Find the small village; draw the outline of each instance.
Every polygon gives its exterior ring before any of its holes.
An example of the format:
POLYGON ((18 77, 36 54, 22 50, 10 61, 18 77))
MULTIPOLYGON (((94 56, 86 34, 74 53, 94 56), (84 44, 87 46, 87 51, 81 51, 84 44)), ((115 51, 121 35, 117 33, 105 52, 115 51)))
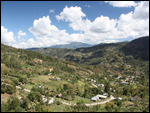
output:
MULTIPOLYGON (((110 90, 112 95, 110 95, 106 92, 104 91, 105 89, 105 82, 101 82, 92 78, 87 78, 86 76, 82 76, 80 80, 83 81, 83 80, 87 82, 87 83, 91 88, 95 88, 99 90, 100 90, 101 94, 94 94, 96 95, 89 98, 90 103, 85 103, 86 106, 90 106, 103 104, 111 101, 117 99, 121 101, 123 100, 123 98, 120 94, 120 96, 117 96, 115 93, 117 89, 113 87, 110 87, 109 91, 110 90), (113 95, 114 93, 114 97, 113 95)), ((121 84, 119 85, 123 84, 128 86, 131 82, 131 84, 134 83, 138 84, 140 83, 136 81, 136 77, 132 76, 127 76, 126 78, 120 75, 118 76, 108 75, 106 78, 106 75, 103 79, 104 81, 108 81, 109 79, 110 84, 121 84)), ((71 106, 72 105, 77 105, 69 102, 65 101, 67 100, 63 101, 63 95, 60 91, 60 93, 56 93, 56 95, 54 96, 48 96, 42 95, 42 99, 43 103, 44 103, 48 105, 53 104, 57 99, 61 99, 60 103, 71 106)), ((53 74, 53 68, 50 68, 50 73, 46 74, 48 75, 43 75, 43 77, 47 76, 49 81, 55 81, 60 82, 65 80, 63 80, 64 74, 62 73, 58 74, 58 76, 54 75, 53 74)), ((28 89, 24 87, 28 84, 26 84, 23 82, 18 82, 18 86, 16 86, 17 91, 21 91, 23 87, 23 89, 26 93, 30 93, 32 88, 28 89)), ((128 99, 131 101, 135 101, 141 99, 137 96, 135 96, 128 99)), ((69 78, 65 79, 67 82, 71 82, 74 77, 74 75, 71 75, 69 78)), ((45 88, 44 85, 38 85, 37 88, 43 89, 45 88)), ((5 83, 5 80, 3 79, 1 79, 2 84, 8 85, 10 84, 5 83)), ((18 97, 18 98, 21 102, 23 97, 19 96, 18 97)), ((57 92, 56 90, 55 92, 57 92)))

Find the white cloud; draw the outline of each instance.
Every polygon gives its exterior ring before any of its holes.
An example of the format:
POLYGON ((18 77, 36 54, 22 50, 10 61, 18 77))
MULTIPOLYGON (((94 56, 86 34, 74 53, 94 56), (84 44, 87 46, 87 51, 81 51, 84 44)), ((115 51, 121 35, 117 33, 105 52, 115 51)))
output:
MULTIPOLYGON (((119 42, 120 39, 122 39, 130 37, 137 38, 141 36, 144 36, 149 35, 149 2, 143 1, 138 3, 137 3, 134 10, 125 14, 121 14, 119 18, 117 19, 110 19, 109 16, 105 16, 101 15, 100 16, 95 18, 94 21, 90 21, 90 20, 86 18, 86 14, 82 12, 82 11, 81 7, 74 6, 68 7, 66 6, 63 10, 59 15, 56 15, 56 18, 59 22, 60 20, 68 22, 70 28, 71 27, 73 30, 81 32, 80 33, 76 33, 68 34, 66 30, 60 30, 54 25, 52 25, 49 16, 44 16, 41 18, 34 20, 33 25, 33 26, 28 29, 35 37, 35 39, 31 38, 27 40, 22 40, 17 43, 13 44, 14 47, 24 48, 35 47, 47 47, 58 44, 65 44, 69 43, 73 41, 82 42, 93 44, 106 43, 119 42)), ((14 37, 13 32, 8 32, 5 28, 1 26, 1 28, 3 32, 3 36, 1 34, 1 37, 8 37, 6 38, 2 38, 3 42, 9 42, 6 39, 9 39, 10 43, 14 41, 14 37)), ((22 31, 18 31, 18 35, 20 34, 25 35, 22 31)))
POLYGON ((90 29, 91 21, 87 19, 85 20, 83 20, 83 17, 86 17, 86 14, 83 13, 81 7, 76 7, 78 6, 72 7, 74 6, 68 7, 66 6, 63 10, 59 15, 56 15, 56 19, 58 20, 67 21, 65 22, 70 22, 69 26, 74 30, 86 31, 86 30, 90 29))
POLYGON ((74 22, 78 21, 82 19, 82 17, 83 17, 87 16, 82 12, 81 7, 74 6, 76 7, 71 6, 70 8, 66 6, 60 14, 61 15, 56 15, 56 19, 59 20, 65 20, 66 22, 70 21, 68 22, 74 22))
POLYGON ((1 26, 1 43, 7 44, 11 44, 11 43, 15 42, 15 40, 14 35, 12 31, 9 32, 8 29, 4 28, 4 26, 1 26))
POLYGON ((149 10, 146 9, 149 9, 149 4, 148 6, 146 1, 144 2, 142 2, 138 3, 138 4, 135 8, 135 10, 126 14, 121 14, 118 21, 118 25, 117 30, 122 32, 124 33, 124 37, 128 37, 131 36, 135 38, 138 37, 142 36, 149 35, 149 10), (145 14, 142 14, 143 13, 145 14))
POLYGON ((17 36, 20 40, 20 37, 25 36, 26 36, 26 33, 24 31, 23 33, 21 29, 17 34, 19 35, 17 36))
POLYGON ((137 4, 133 1, 105 1, 105 3, 108 3, 114 7, 127 7, 136 6, 137 4))
POLYGON ((82 20, 78 20, 70 23, 69 26, 74 30, 84 31, 85 32, 89 30, 92 24, 92 22, 91 21, 87 19, 86 20, 80 19, 82 20))
POLYGON ((26 36, 26 33, 21 31, 21 29, 17 34, 20 36, 26 36))
POLYGON ((51 21, 48 15, 46 18, 45 16, 42 18, 37 19, 39 20, 34 20, 33 25, 33 27, 30 27, 29 30, 36 38, 37 40, 37 44, 35 45, 39 47, 46 46, 44 47, 53 45, 58 44, 63 44, 68 42, 69 38, 69 34, 65 32, 67 31, 63 30, 59 30, 56 26, 52 25, 51 26, 51 21))
POLYGON ((111 35, 109 36, 107 35, 114 31, 115 27, 117 23, 117 20, 115 19, 108 19, 110 18, 106 16, 102 16, 102 14, 99 18, 98 16, 92 23, 89 19, 84 19, 82 18, 87 16, 83 13, 81 8, 79 7, 68 7, 66 6, 60 14, 55 17, 59 20, 65 21, 69 22, 69 26, 74 30, 84 31, 84 41, 86 41, 90 43, 90 42, 93 43, 97 43, 102 41, 100 40, 104 40, 104 36, 105 37, 111 37, 111 35), (75 18, 71 15, 75 15, 77 14, 79 15, 75 18), (71 12, 71 14, 70 14, 67 12, 71 12), (74 11, 71 11, 72 10, 74 11), (75 19, 72 19, 73 18, 75 19))
POLYGON ((54 13, 55 11, 55 9, 51 9, 50 8, 49 13, 54 13))
POLYGON ((76 6, 77 7, 68 7, 66 6, 60 14, 56 16, 57 20, 60 20, 69 22, 69 26, 74 30, 77 30, 87 32, 92 31, 90 32, 101 33, 108 32, 115 28, 115 26, 117 22, 117 20, 113 19, 110 20, 109 17, 103 16, 98 17, 92 22, 88 19, 84 19, 82 18, 87 16, 82 12, 81 8, 76 6))
POLYGON ((76 42, 85 42, 85 38, 84 34, 72 33, 74 34, 70 34, 70 38, 71 40, 69 41, 76 42))
POLYGON ((135 6, 134 14, 135 15, 133 15, 136 20, 136 18, 143 19, 149 19, 149 1, 142 1, 136 5, 138 6, 136 8, 135 6))
POLYGON ((90 30, 97 33, 104 33, 112 31, 115 27, 117 23, 117 20, 111 19, 110 21, 109 17, 108 17, 101 15, 101 16, 96 18, 93 22, 91 27, 90 30))

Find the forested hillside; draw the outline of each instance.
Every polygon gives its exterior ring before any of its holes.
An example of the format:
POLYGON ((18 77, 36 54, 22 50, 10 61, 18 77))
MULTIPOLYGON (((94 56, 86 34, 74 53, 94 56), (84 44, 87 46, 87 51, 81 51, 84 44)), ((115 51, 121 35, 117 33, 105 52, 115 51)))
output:
POLYGON ((53 49, 49 48, 45 49, 37 49, 34 51, 47 55, 45 56, 49 56, 62 59, 62 60, 73 61, 77 63, 82 63, 90 65, 96 65, 100 67, 100 68, 104 68, 107 70, 116 71, 120 73, 128 75, 128 74, 137 75, 144 75, 149 76, 149 36, 145 37, 142 37, 134 40, 130 42, 113 43, 109 44, 100 44, 92 47, 86 48, 79 48, 74 50, 66 49, 55 48, 53 49))

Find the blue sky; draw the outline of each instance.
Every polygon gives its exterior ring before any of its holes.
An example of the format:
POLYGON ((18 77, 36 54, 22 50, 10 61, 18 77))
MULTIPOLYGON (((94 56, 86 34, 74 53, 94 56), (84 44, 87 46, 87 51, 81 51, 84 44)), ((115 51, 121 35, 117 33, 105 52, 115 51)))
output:
POLYGON ((1 1, 1 30, 2 36, 1 34, 2 43, 13 46, 18 48, 39 47, 44 47, 53 45, 58 44, 62 44, 69 43, 72 41, 84 42, 89 44, 108 43, 134 39, 142 36, 149 35, 149 24, 144 24, 149 22, 149 1, 147 2, 121 2, 88 1, 1 1), (36 21, 36 25, 32 24, 36 21), (54 34, 59 33, 56 35, 54 34), (137 21, 137 23, 134 22, 137 21))

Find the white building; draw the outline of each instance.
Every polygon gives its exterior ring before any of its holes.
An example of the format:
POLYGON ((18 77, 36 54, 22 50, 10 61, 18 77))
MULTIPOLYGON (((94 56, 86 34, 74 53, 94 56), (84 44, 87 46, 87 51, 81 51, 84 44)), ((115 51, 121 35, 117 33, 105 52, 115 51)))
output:
POLYGON ((106 99, 107 97, 108 96, 101 95, 97 95, 91 98, 92 101, 97 101, 102 99, 106 99))
POLYGON ((54 103, 54 98, 50 97, 49 98, 48 104, 50 104, 54 103))
POLYGON ((54 98, 50 97, 48 97, 48 98, 43 95, 42 96, 42 100, 45 104, 47 101, 48 104, 52 104, 54 102, 54 98))

